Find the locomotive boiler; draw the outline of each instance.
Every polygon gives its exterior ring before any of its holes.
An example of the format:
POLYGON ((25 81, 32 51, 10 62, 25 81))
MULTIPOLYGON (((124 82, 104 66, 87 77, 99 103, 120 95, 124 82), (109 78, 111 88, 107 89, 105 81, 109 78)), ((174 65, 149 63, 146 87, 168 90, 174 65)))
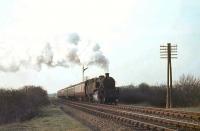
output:
POLYGON ((97 78, 93 78, 85 81, 68 87, 60 90, 57 92, 57 96, 60 98, 64 98, 73 100, 77 100, 93 102, 110 104, 115 103, 116 105, 119 97, 119 92, 116 88, 115 85, 115 81, 111 76, 110 78, 109 73, 106 73, 105 76, 100 76, 97 78))

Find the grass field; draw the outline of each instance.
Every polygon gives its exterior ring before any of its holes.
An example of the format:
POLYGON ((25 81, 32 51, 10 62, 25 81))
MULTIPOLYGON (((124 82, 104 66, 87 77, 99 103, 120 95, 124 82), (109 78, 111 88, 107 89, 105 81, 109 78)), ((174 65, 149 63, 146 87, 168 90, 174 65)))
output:
POLYGON ((29 121, 27 121, 20 123, 15 123, 11 124, 3 125, 0 126, 0 131, 88 131, 89 129, 80 123, 64 113, 64 112, 59 109, 59 107, 52 106, 48 106, 48 107, 43 108, 41 114, 38 116, 34 118, 29 121))

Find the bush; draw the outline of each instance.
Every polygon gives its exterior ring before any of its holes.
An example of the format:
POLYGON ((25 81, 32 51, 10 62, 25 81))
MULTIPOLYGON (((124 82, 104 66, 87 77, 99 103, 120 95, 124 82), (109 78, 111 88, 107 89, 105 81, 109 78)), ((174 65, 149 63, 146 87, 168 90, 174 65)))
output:
MULTIPOLYGON (((140 85, 136 86, 131 85, 127 86, 120 87, 120 101, 124 103, 138 104, 139 103, 147 103, 153 106, 165 107, 166 103, 166 85, 154 86, 149 86, 149 85, 145 83, 141 83, 140 85)), ((184 76, 186 75, 182 75, 179 80, 174 83, 172 94, 172 102, 173 106, 178 107, 192 106, 196 106, 200 105, 200 79, 190 75, 184 76)))
MULTIPOLYGON (((128 88, 120 87, 120 102, 132 104, 145 103, 156 106, 164 106, 165 104, 165 96, 166 94, 164 88, 163 88, 159 86, 150 86, 148 85, 149 84, 143 83, 138 86, 130 86, 133 88, 128 88)), ((128 85, 127 87, 129 87, 128 85)))
POLYGON ((173 92, 172 96, 173 94, 173 104, 176 106, 195 106, 200 105, 200 79, 190 75, 184 76, 186 75, 182 75, 179 80, 180 81, 176 81, 174 87, 173 92))
POLYGON ((26 86, 18 90, 12 89, 8 90, 4 89, 0 89, 0 124, 18 121, 22 121, 30 118, 34 116, 38 113, 40 107, 48 104, 49 102, 47 94, 47 92, 40 87, 28 86, 26 86))

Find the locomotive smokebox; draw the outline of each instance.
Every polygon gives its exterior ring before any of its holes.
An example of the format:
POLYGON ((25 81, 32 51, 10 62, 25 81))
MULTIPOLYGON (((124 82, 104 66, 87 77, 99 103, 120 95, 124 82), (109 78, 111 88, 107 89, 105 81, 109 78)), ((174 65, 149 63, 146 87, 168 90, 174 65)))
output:
POLYGON ((106 78, 109 78, 109 73, 105 73, 106 78))

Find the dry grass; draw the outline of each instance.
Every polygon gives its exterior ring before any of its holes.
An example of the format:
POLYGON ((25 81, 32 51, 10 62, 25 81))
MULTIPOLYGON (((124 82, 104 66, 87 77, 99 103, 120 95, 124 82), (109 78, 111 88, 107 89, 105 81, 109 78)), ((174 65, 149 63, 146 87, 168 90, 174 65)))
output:
POLYGON ((53 106, 52 105, 42 109, 42 111, 40 115, 34 118, 29 121, 27 121, 20 123, 7 124, 7 125, 0 126, 0 131, 71 131, 87 131, 90 129, 84 126, 80 123, 64 113, 64 112, 59 109, 59 107, 53 106))

